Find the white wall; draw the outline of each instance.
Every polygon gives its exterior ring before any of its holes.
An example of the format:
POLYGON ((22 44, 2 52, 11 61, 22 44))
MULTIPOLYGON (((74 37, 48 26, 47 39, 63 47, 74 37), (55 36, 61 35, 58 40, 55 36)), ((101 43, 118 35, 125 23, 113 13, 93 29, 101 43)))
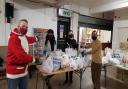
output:
POLYGON ((30 9, 26 10, 15 10, 14 18, 12 24, 13 22, 12 27, 12 28, 16 26, 17 26, 18 20, 23 19, 27 19, 29 23, 29 30, 28 34, 31 35, 32 35, 33 29, 34 28, 40 28, 53 29, 55 33, 56 36, 57 32, 57 20, 56 9, 54 8, 41 8, 43 9, 29 10, 30 9))
MULTIPOLYGON (((30 9, 26 10, 15 10, 14 18, 12 23, 14 24, 11 26, 12 28, 17 25, 18 24, 16 24, 18 20, 24 18, 28 19, 29 23, 29 30, 28 34, 30 34, 31 36, 32 32, 32 28, 38 27, 50 29, 53 29, 55 33, 55 37, 57 38, 57 13, 56 8, 41 8, 43 9, 28 10, 30 9)), ((77 13, 73 13, 71 19, 71 30, 73 30, 75 39, 77 39, 78 31, 78 19, 79 15, 77 13)), ((89 15, 89 11, 86 7, 85 9, 85 11, 83 7, 81 7, 81 10, 77 7, 74 6, 68 9, 74 10, 72 9, 76 10, 76 8, 80 10, 81 11, 80 13, 84 15, 89 15)))
POLYGON ((53 29, 54 31, 55 36, 58 37, 56 36, 57 34, 57 19, 56 8, 45 7, 40 4, 32 3, 25 1, 27 2, 24 2, 20 0, 18 2, 18 0, 15 2, 10 1, 12 0, 6 0, 7 2, 14 3, 14 18, 13 18, 11 23, 5 23, 5 0, 0 0, 0 45, 6 45, 8 44, 8 40, 10 33, 13 28, 17 26, 19 20, 22 19, 27 19, 29 22, 29 29, 28 34, 31 35, 32 35, 33 32, 32 29, 33 28, 39 27, 40 28, 53 29))
MULTIPOLYGON (((112 47, 113 49, 119 48, 119 38, 118 38, 118 35, 120 35, 119 30, 121 30, 122 31, 122 33, 125 33, 126 29, 128 28, 128 12, 127 9, 121 9, 121 10, 117 10, 117 11, 115 11, 115 16, 117 17, 114 19, 114 25, 113 25, 113 39, 112 42, 114 42, 112 43, 112 47), (122 30, 121 29, 122 29, 122 30)), ((128 37, 127 35, 126 37, 128 37)))
POLYGON ((118 20, 116 21, 115 19, 113 29, 113 33, 112 46, 113 49, 119 48, 119 40, 118 35, 120 35, 121 33, 120 34, 118 30, 121 30, 122 28, 122 33, 124 32, 125 34, 126 29, 123 28, 128 28, 128 19, 126 20, 118 20))
POLYGON ((79 32, 78 34, 78 22, 79 14, 83 15, 87 15, 90 16, 89 9, 90 8, 87 8, 75 5, 63 5, 65 6, 61 8, 65 8, 73 11, 73 14, 71 20, 71 30, 73 30, 75 40, 76 39, 77 40, 79 32))
POLYGON ((101 30, 100 35, 100 41, 104 43, 107 43, 109 41, 110 43, 111 39, 111 31, 101 30))
POLYGON ((79 15, 75 13, 74 13, 71 19, 71 30, 73 30, 74 36, 74 37, 77 41, 78 35, 78 19, 79 15))
MULTIPOLYGON (((0 31, 0 45, 7 45, 8 41, 8 38, 12 29, 17 26, 19 20, 22 19, 27 19, 29 23, 29 29, 28 34, 31 35, 32 35, 32 28, 39 28, 37 27, 41 28, 52 29, 54 30, 55 37, 57 38, 57 9, 55 8, 46 7, 48 8, 39 5, 35 6, 30 4, 27 3, 29 2, 26 2, 27 4, 24 5, 23 2, 17 3, 19 2, 15 2, 14 5, 15 9, 14 10, 14 18, 13 18, 11 23, 10 24, 8 23, 5 24, 4 18, 5 20, 4 11, 5 10, 4 7, 5 4, 4 0, 0 0, 0 9, 4 10, 3 11, 1 15, 1 12, 0 15, 2 18, 2 22, 0 19, 0 23, 2 23, 0 27, 1 33, 0 31), (1 29, 3 29, 5 30, 1 30, 1 29)), ((71 29, 72 29, 74 33, 75 39, 77 39, 78 25, 78 20, 79 14, 75 13, 74 12, 71 18, 71 29)), ((74 6, 70 6, 70 8, 68 8, 76 12, 80 13, 84 15, 91 15, 89 14, 89 10, 88 8, 80 7, 79 7, 75 5, 74 6)))
MULTIPOLYGON (((40 8, 42 9, 37 9, 31 10, 33 9, 19 10, 15 10, 14 18, 12 23, 13 23, 11 27, 13 28, 13 27, 17 25, 17 21, 20 19, 24 18, 28 19, 29 23, 29 30, 28 34, 31 35, 32 33, 32 28, 38 27, 50 29, 53 29, 55 33, 55 37, 57 38, 57 13, 56 8, 40 8)), ((71 30, 73 30, 75 39, 77 39, 78 31, 78 19, 79 15, 78 14, 73 12, 71 19, 71 30)), ((75 11, 84 15, 90 15, 89 13, 89 9, 87 9, 89 8, 79 7, 75 5, 71 6, 70 5, 67 9, 75 11)))
POLYGON ((119 28, 118 29, 118 35, 117 33, 118 37, 117 35, 118 40, 118 44, 120 44, 120 42, 127 42, 128 34, 128 27, 121 27, 119 28))
POLYGON ((65 8, 73 11, 80 14, 85 15, 89 15, 90 16, 91 15, 89 11, 90 11, 89 8, 83 7, 84 6, 80 6, 74 4, 70 5, 65 5, 60 8, 65 8))
POLYGON ((3 45, 5 45, 6 41, 5 43, 6 39, 5 41, 6 35, 6 33, 5 24, 6 26, 5 21, 5 15, 4 17, 5 13, 5 0, 0 0, 0 46, 3 45))
POLYGON ((128 19, 128 8, 126 8, 124 9, 116 10, 115 13, 115 20, 123 20, 128 19))
POLYGON ((98 6, 94 7, 90 9, 90 13, 98 13, 110 11, 124 8, 128 7, 128 0, 115 0, 115 1, 110 3, 104 4, 102 4, 98 6))

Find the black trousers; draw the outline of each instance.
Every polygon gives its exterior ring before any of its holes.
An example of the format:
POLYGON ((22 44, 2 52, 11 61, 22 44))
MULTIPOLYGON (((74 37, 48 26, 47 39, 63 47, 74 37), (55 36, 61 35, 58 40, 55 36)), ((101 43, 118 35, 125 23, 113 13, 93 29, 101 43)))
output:
POLYGON ((48 75, 45 80, 46 84, 48 88, 48 89, 52 89, 52 87, 50 81, 50 79, 55 75, 48 75))
POLYGON ((69 71, 71 72, 66 72, 66 81, 70 80, 68 81, 72 82, 73 75, 73 71, 69 71))
POLYGON ((102 64, 92 62, 91 64, 91 68, 92 80, 94 87, 94 89, 101 89, 100 86, 100 82, 101 70, 102 64))
POLYGON ((31 80, 32 76, 36 70, 37 70, 35 65, 31 65, 30 67, 29 65, 29 77, 31 80))

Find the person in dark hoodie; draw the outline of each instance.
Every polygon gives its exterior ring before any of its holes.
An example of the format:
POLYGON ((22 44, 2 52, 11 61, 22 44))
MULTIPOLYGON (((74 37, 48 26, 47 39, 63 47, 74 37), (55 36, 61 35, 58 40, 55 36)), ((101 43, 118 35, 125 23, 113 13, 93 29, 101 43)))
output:
POLYGON ((67 41, 66 45, 67 44, 66 48, 70 48, 77 49, 77 44, 75 38, 74 40, 74 35, 72 30, 70 30, 68 36, 67 41))
MULTIPOLYGON (((74 40, 74 35, 72 30, 70 30, 68 34, 68 36, 65 48, 70 48, 77 49, 78 48, 77 45, 75 38, 74 40)), ((69 71, 71 72, 66 72, 66 80, 64 81, 64 85, 68 83, 69 81, 69 84, 72 84, 73 80, 72 77, 73 79, 73 71, 69 71)))
POLYGON ((36 58, 35 58, 30 55, 29 54, 29 49, 28 45, 33 43, 37 41, 37 38, 35 37, 30 37, 26 35, 28 30, 28 21, 25 19, 21 19, 19 22, 17 27, 13 29, 10 35, 9 41, 8 44, 7 54, 6 61, 6 74, 8 81, 7 80, 8 84, 8 89, 28 89, 28 64, 34 62, 35 62, 36 58))
MULTIPOLYGON (((54 33, 55 32, 51 29, 50 28, 47 32, 45 43, 46 48, 48 45, 48 41, 50 44, 50 48, 51 50, 49 51, 54 51, 56 49, 54 48, 56 43, 54 33)), ((46 84, 48 87, 48 89, 52 89, 52 87, 50 83, 50 79, 54 76, 52 75, 50 75, 46 77, 46 84)))
POLYGON ((56 43, 54 33, 55 32, 51 29, 49 29, 47 33, 45 42, 45 46, 48 46, 48 40, 50 43, 50 47, 51 51, 54 51, 54 47, 56 43))

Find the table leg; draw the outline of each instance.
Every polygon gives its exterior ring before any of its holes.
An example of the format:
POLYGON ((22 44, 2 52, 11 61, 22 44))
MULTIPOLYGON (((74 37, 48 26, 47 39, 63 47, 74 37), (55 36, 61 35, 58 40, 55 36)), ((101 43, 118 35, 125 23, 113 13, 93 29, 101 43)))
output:
POLYGON ((86 69, 87 68, 82 68, 84 69, 80 69, 80 70, 75 72, 75 74, 77 74, 79 76, 80 80, 80 89, 82 89, 82 77, 86 69))
POLYGON ((104 66, 105 78, 105 88, 107 84, 107 69, 106 68, 108 67, 104 66))
MULTIPOLYGON (((45 77, 43 81, 44 81, 44 84, 43 85, 46 85, 48 87, 48 89, 52 89, 52 86, 51 87, 50 81, 51 79, 54 75, 50 75, 45 77)), ((43 86, 43 87, 45 87, 43 86)), ((43 89, 44 89, 44 88, 43 89)))
POLYGON ((45 80, 43 78, 43 89, 45 89, 45 80))
POLYGON ((46 81, 45 77, 42 76, 43 85, 43 89, 45 89, 46 81))
POLYGON ((82 69, 80 69, 80 89, 82 89, 82 78, 83 72, 82 74, 82 69))
POLYGON ((37 89, 38 81, 38 72, 37 70, 37 74, 36 77, 37 75, 36 80, 36 88, 34 89, 37 89))

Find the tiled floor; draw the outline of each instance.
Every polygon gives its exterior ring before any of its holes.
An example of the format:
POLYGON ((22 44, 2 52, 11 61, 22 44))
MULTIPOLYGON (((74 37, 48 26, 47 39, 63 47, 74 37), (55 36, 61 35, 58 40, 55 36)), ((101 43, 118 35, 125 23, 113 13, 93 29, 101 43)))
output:
MULTIPOLYGON (((53 87, 53 89, 79 89, 79 78, 75 73, 73 79, 74 80, 72 85, 68 85, 67 83, 67 85, 63 85, 63 83, 65 76, 64 74, 59 74, 61 75, 56 75, 51 79, 51 83, 53 87)), ((109 78, 107 78, 107 87, 105 88, 104 85, 104 73, 102 73, 101 80, 101 89, 123 89, 128 89, 128 88, 127 86, 123 84, 113 80, 109 78)), ((84 74, 82 81, 82 89, 93 89, 93 87, 91 79, 90 69, 87 69, 84 74)), ((29 89, 36 89, 36 72, 33 76, 33 78, 29 80, 29 89)), ((5 80, 1 80, 3 81, 0 81, 0 89, 7 89, 7 85, 5 80)), ((37 89, 43 89, 43 83, 41 77, 39 77, 38 82, 38 84, 37 89)), ((47 89, 46 87, 45 89, 47 89)))

